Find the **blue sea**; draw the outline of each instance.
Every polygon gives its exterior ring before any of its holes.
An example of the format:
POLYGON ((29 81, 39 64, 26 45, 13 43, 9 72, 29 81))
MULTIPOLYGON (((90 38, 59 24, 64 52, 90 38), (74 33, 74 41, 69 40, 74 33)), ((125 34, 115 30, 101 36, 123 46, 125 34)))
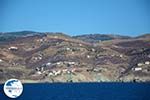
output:
MULTIPOLYGON (((14 100, 150 100, 150 83, 38 83, 34 84, 23 84, 24 89, 22 95, 16 99, 14 100)), ((1 84, 0 87, 0 100, 12 100, 5 95, 3 91, 3 84, 1 84)))

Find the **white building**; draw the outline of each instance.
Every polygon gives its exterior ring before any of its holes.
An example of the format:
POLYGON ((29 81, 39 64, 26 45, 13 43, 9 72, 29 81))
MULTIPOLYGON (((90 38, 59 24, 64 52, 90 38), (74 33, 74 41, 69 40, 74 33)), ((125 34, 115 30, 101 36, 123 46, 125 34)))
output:
POLYGON ((137 67, 133 69, 136 71, 141 71, 143 69, 141 67, 137 67))
POLYGON ((1 62, 4 60, 0 59, 0 63, 1 62))
POLYGON ((120 57, 121 58, 124 56, 121 54, 120 57))
POLYGON ((137 66, 139 66, 139 67, 144 65, 142 64, 144 63, 138 63, 137 66))
POLYGON ((17 50, 18 48, 14 46, 12 46, 7 49, 11 50, 17 50))
POLYGON ((146 60, 145 65, 149 65, 150 63, 148 60, 147 62, 146 60))
POLYGON ((90 58, 89 54, 88 56, 87 54, 87 58, 90 58))
POLYGON ((46 62, 46 66, 50 66, 51 64, 49 61, 47 64, 46 62))

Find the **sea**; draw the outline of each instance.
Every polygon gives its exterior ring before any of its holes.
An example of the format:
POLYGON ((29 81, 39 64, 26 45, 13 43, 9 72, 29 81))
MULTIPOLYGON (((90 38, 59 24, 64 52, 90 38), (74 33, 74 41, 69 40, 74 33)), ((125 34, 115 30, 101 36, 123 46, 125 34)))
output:
MULTIPOLYGON (((23 92, 21 96, 15 99, 14 100, 150 100, 150 83, 117 83, 113 82, 115 83, 39 83, 27 84, 23 84, 23 92)), ((14 99, 11 99, 4 94, 3 89, 3 84, 1 84, 0 87, 0 100, 12 100, 14 99)))

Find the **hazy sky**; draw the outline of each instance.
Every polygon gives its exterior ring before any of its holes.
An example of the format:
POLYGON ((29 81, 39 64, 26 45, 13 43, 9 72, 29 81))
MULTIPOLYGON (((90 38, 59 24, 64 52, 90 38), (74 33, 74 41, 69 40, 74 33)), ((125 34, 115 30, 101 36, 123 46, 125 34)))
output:
POLYGON ((72 35, 82 34, 95 33, 113 33, 127 35, 135 36, 144 33, 150 33, 150 0, 0 0, 0 31, 3 32, 17 31, 28 30, 44 32, 63 32, 72 35))

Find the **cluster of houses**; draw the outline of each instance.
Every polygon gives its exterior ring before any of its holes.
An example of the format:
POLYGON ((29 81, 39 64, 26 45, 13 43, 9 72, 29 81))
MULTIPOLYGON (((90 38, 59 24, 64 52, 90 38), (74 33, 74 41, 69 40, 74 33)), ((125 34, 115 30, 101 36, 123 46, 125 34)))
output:
POLYGON ((150 61, 146 61, 143 63, 139 63, 138 62, 137 67, 136 67, 131 70, 138 71, 143 71, 141 70, 146 69, 142 66, 148 66, 149 65, 150 67, 150 61))
POLYGON ((76 70, 76 68, 72 68, 66 69, 68 68, 62 69, 54 69, 48 70, 44 70, 44 67, 38 68, 37 66, 36 70, 36 74, 40 75, 43 74, 47 74, 49 76, 57 76, 63 74, 67 74, 74 73, 76 70))
MULTIPOLYGON (((85 68, 87 69, 78 68, 74 66, 75 67, 62 68, 58 68, 52 69, 54 68, 50 69, 45 69, 45 67, 37 67, 36 70, 36 74, 41 75, 52 76, 56 76, 64 74, 69 74, 83 71, 84 70, 88 72, 92 71, 93 72, 101 72, 102 70, 102 68, 97 68, 89 69, 85 68)), ((59 66, 60 64, 60 66, 64 64, 76 65, 79 63, 75 62, 67 61, 62 62, 64 61, 58 61, 60 62, 52 63, 50 62, 46 63, 46 67, 55 65, 59 66)))
POLYGON ((31 60, 36 62, 37 61, 44 59, 43 58, 43 54, 41 53, 36 54, 35 56, 33 56, 31 60))
POLYGON ((32 57, 32 60, 37 61, 42 59, 42 56, 37 56, 39 57, 32 57))
POLYGON ((54 70, 50 70, 48 74, 48 76, 55 76, 63 74, 68 74, 73 73, 77 70, 74 68, 70 69, 64 69, 54 70))
POLYGON ((74 66, 78 65, 78 63, 77 62, 69 61, 60 61, 58 62, 53 63, 49 62, 45 64, 45 65, 41 67, 37 67, 36 70, 36 74, 40 75, 43 74, 47 74, 49 76, 55 76, 63 74, 66 74, 73 73, 77 70, 74 66), (64 66, 68 67, 69 68, 60 69, 62 68, 57 69, 59 68, 53 69, 47 69, 48 67, 52 67, 50 66, 55 66, 59 67, 60 66, 64 66), (71 66, 72 67, 65 66, 67 65, 71 66))
POLYGON ((45 64, 46 67, 53 66, 59 66, 57 67, 62 66, 67 66, 65 65, 70 66, 77 66, 78 64, 78 62, 68 61, 59 61, 55 63, 53 63, 49 62, 45 64))
POLYGON ((116 56, 122 58, 123 58, 123 55, 122 54, 118 55, 112 54, 114 55, 110 55, 113 57, 116 56))

